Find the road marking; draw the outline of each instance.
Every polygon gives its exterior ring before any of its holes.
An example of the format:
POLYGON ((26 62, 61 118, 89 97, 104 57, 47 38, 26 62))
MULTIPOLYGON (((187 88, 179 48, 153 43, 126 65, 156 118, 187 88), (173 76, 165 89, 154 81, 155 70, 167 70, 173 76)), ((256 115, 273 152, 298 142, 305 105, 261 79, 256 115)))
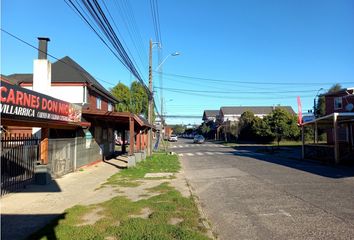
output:
POLYGON ((184 155, 181 153, 177 155, 180 156, 182 157, 184 155))
POLYGON ((215 154, 220 155, 222 155, 226 153, 219 152, 215 152, 215 154))
POLYGON ((280 212, 284 215, 290 217, 291 217, 291 214, 282 209, 280 209, 279 212, 280 212))
POLYGON ((203 156, 204 154, 200 152, 196 152, 196 155, 203 156))
POLYGON ((187 153, 186 152, 187 156, 194 156, 194 154, 192 153, 187 153))
POLYGON ((204 152, 208 155, 214 155, 214 152, 204 152))
POLYGON ((291 214, 282 209, 279 209, 279 212, 271 213, 267 213, 259 214, 259 216, 270 216, 283 215, 289 217, 291 217, 291 214))

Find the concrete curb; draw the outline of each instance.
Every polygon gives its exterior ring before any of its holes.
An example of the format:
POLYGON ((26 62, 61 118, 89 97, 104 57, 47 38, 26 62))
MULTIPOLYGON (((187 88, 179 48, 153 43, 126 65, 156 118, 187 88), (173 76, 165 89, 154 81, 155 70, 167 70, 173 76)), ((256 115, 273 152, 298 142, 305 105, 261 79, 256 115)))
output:
POLYGON ((134 153, 136 163, 138 163, 142 161, 142 153, 140 152, 136 153, 134 153))
POLYGON ((133 167, 137 166, 136 165, 136 160, 134 155, 126 157, 128 158, 128 162, 127 166, 128 168, 133 167))
POLYGON ((210 223, 210 221, 207 216, 202 207, 198 196, 197 196, 195 191, 188 180, 184 177, 185 180, 188 188, 189 188, 190 193, 195 202, 202 219, 202 223, 205 228, 206 228, 207 232, 207 236, 211 238, 212 239, 216 240, 218 239, 217 234, 218 233, 214 232, 210 223))
MULTIPOLYGON (((207 232, 207 236, 211 238, 211 239, 218 240, 217 233, 213 231, 211 224, 210 226, 210 221, 202 208, 199 198, 196 193, 192 186, 188 180, 185 176, 185 175, 182 169, 179 173, 183 176, 183 178, 186 183, 186 185, 188 188, 191 196, 195 202, 199 213, 201 217, 203 226, 206 228, 207 232)), ((170 153, 173 155, 176 155, 176 153, 171 151, 170 153)))

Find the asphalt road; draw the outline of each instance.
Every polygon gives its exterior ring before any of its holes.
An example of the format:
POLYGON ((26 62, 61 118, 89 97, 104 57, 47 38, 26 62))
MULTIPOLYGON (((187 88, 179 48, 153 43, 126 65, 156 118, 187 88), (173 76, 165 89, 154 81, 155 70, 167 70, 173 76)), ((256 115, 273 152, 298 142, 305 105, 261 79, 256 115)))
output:
POLYGON ((176 152, 180 157, 186 176, 195 192, 199 198, 203 209, 211 223, 214 231, 220 239, 341 239, 354 239, 354 168, 335 168, 315 163, 278 158, 254 152, 251 147, 238 150, 207 142, 201 145, 195 144, 189 139, 179 139, 178 143, 171 143, 170 150, 176 152))

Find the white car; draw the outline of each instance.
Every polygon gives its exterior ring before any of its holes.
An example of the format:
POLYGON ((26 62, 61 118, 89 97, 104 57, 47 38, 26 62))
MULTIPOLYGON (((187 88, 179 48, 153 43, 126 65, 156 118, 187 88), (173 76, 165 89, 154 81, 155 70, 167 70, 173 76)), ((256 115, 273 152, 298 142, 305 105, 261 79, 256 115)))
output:
POLYGON ((176 135, 171 135, 168 140, 171 142, 177 142, 178 138, 176 135))

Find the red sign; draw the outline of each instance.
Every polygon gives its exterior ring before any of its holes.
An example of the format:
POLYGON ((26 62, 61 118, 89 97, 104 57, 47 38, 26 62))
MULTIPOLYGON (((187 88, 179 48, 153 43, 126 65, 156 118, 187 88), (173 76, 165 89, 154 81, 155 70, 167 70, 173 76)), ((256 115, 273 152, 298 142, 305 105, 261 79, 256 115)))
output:
POLYGON ((81 122, 81 107, 46 95, 11 84, 5 81, 1 81, 0 92, 0 109, 1 115, 11 115, 14 117, 22 118, 41 119, 45 119, 58 121, 73 122, 81 122))
POLYGON ((303 121, 302 116, 302 107, 300 98, 298 95, 297 99, 298 107, 298 125, 302 125, 302 119, 303 121))

